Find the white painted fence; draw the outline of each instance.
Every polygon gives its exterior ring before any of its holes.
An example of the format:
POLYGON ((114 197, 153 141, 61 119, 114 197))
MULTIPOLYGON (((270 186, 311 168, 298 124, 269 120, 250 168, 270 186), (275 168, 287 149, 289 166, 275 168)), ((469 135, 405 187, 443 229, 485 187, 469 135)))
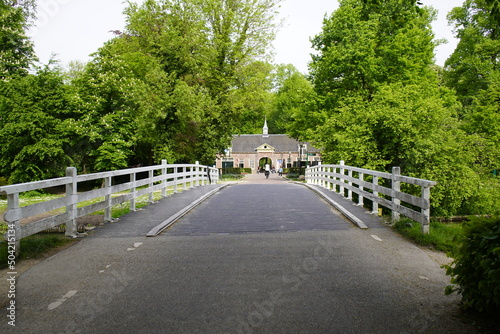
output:
POLYGON ((161 191, 162 198, 166 196, 168 187, 173 187, 174 193, 181 189, 186 190, 188 183, 190 188, 218 182, 218 172, 216 168, 194 164, 174 164, 170 165, 164 160, 161 165, 120 170, 89 174, 78 175, 75 167, 66 168, 66 177, 0 187, 0 193, 7 194, 7 210, 4 215, 4 219, 9 225, 9 230, 14 227, 17 250, 19 250, 19 240, 28 236, 62 224, 66 224, 66 236, 77 236, 77 228, 76 219, 100 210, 105 210, 104 221, 112 221, 111 211, 113 206, 130 201, 130 211, 136 211, 136 199, 141 196, 148 195, 148 201, 153 204, 153 192, 161 191), (23 207, 20 206, 19 195, 24 192, 64 186, 66 196, 23 207), (65 208, 64 212, 21 226, 20 221, 29 217, 59 209, 65 208), (83 192, 78 192, 81 182, 102 180, 103 184, 101 188, 83 192), (79 203, 91 200, 104 197, 102 201, 82 207, 77 207, 79 203), (128 175, 129 182, 113 185, 113 177, 127 178, 128 175), (138 179, 138 175, 147 173, 147 177, 138 179))
POLYGON ((358 194, 358 205, 363 206, 365 197, 373 202, 372 213, 377 214, 379 204, 392 210, 392 219, 395 221, 399 220, 401 214, 414 220, 422 224, 422 233, 429 233, 430 211, 430 189, 437 184, 437 182, 400 175, 400 167, 393 167, 392 173, 381 172, 349 166, 344 165, 342 160, 339 165, 320 165, 307 168, 305 177, 307 183, 316 185, 337 192, 348 199, 353 200, 353 193, 358 194), (401 183, 406 183, 420 187, 420 196, 418 197, 401 191, 401 183), (380 178, 390 180, 391 187, 386 187, 379 184, 380 178), (402 202, 410 204, 415 210, 407 206, 401 205, 402 202), (371 182, 365 181, 366 176, 371 176, 371 182), (385 195, 392 199, 381 198, 380 194, 385 195))

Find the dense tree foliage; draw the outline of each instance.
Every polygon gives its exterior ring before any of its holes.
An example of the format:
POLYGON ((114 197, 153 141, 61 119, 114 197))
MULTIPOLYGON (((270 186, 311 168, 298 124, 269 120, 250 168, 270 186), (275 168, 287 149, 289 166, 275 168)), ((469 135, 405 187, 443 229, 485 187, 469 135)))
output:
MULTIPOLYGON (((421 6, 417 1, 376 1, 342 0, 338 10, 324 20, 323 31, 311 41, 317 52, 310 66, 310 76, 317 96, 314 108, 305 108, 309 119, 296 118, 295 125, 301 134, 324 149, 325 161, 335 163, 343 159, 348 164, 389 171, 392 166, 401 166, 404 174, 439 181, 432 192, 433 214, 482 213, 494 210, 493 196, 487 194, 495 189, 495 183, 490 182, 492 169, 499 162, 494 142, 467 128, 480 126, 467 121, 460 101, 475 101, 474 112, 493 135, 498 136, 498 129, 486 124, 487 119, 498 123, 498 103, 490 103, 499 97, 491 90, 485 91, 484 80, 491 80, 498 75, 498 71, 488 66, 489 79, 467 72, 471 82, 464 83, 461 76, 468 71, 456 64, 455 68, 461 72, 446 72, 450 88, 455 88, 451 82, 458 82, 465 90, 457 96, 454 90, 443 86, 439 69, 433 63, 433 52, 436 42, 430 25, 435 16, 434 9, 421 6), (481 98, 490 100, 480 105, 489 112, 479 108, 481 98), (470 93, 474 99, 466 97, 470 93)), ((453 12, 464 20, 472 11, 464 7, 453 12)), ((498 45, 485 43, 481 48, 499 51, 498 45)), ((454 63, 455 53, 448 62, 448 68, 454 63)), ((477 54, 467 53, 472 57, 477 57, 476 63, 481 61, 477 54)), ((471 62, 469 58, 462 66, 470 66, 471 62)), ((492 16, 485 15, 484 20, 492 20, 492 16)), ((463 40, 464 33, 459 31, 459 35, 463 40)), ((493 32, 491 25, 486 31, 493 32)))
POLYGON ((347 96, 355 95, 369 101, 380 85, 385 83, 418 81, 424 72, 428 72, 429 65, 433 63, 433 35, 430 24, 434 16, 433 11, 420 8, 409 1, 375 1, 345 0, 340 2, 340 7, 329 19, 324 20, 323 31, 313 39, 313 46, 319 53, 312 58, 311 75, 317 93, 324 97, 323 106, 329 109, 335 108, 340 101, 347 96))
POLYGON ((5 82, 0 83, 0 174, 10 176, 11 182, 25 182, 64 175, 65 168, 72 164, 73 147, 78 138, 73 136, 75 123, 79 116, 79 101, 75 101, 75 94, 71 91, 72 87, 64 84, 62 73, 58 70, 47 66, 38 70, 38 72, 5 82))
POLYGON ((53 65, 28 74, 28 70, 34 59, 32 44, 24 33, 31 15, 35 12, 34 0, 21 1, 1 1, 0 6, 1 41, 0 78, 7 79, 1 83, 0 118, 2 152, 0 172, 14 182, 33 180, 61 175, 64 167, 73 164, 84 172, 109 170, 144 164, 154 164, 166 158, 170 163, 199 161, 205 164, 213 164, 216 154, 227 147, 233 134, 255 130, 269 107, 271 98, 271 73, 273 68, 268 62, 268 51, 275 32, 274 16, 280 0, 147 0, 141 5, 130 3, 125 12, 127 25, 123 32, 115 31, 116 36, 100 48, 89 63, 74 65, 65 75, 53 65))
POLYGON ((89 118, 93 125, 97 125, 96 119, 120 126, 120 131, 109 131, 109 136, 99 131, 103 126, 97 126, 95 140, 89 138, 97 147, 90 146, 96 160, 91 164, 97 169, 116 168, 132 163, 150 163, 165 158, 172 162, 186 162, 198 160, 204 163, 213 163, 215 155, 227 147, 232 134, 251 129, 256 115, 262 113, 268 103, 270 82, 269 75, 272 68, 261 59, 274 34, 274 26, 272 22, 273 9, 279 1, 273 0, 245 1, 223 0, 191 0, 157 1, 147 0, 141 7, 132 3, 126 12, 128 24, 125 31, 102 48, 88 65, 81 80, 82 94, 86 95, 91 109, 89 118), (86 87, 90 83, 98 86, 86 87))
POLYGON ((461 123, 460 128, 468 134, 468 142, 473 160, 472 166, 480 180, 476 186, 476 190, 470 200, 464 203, 464 212, 488 212, 500 206, 495 198, 500 191, 498 179, 493 178, 491 172, 500 169, 500 97, 500 26, 499 5, 497 1, 481 0, 466 0, 462 7, 455 8, 449 13, 448 18, 454 25, 459 42, 454 52, 446 62, 444 76, 445 84, 456 91, 458 98, 462 105, 459 116, 461 123))
POLYGON ((273 103, 273 107, 269 115, 269 129, 270 133, 287 133, 297 138, 302 137, 298 130, 296 133, 294 129, 299 128, 299 120, 304 120, 307 116, 308 105, 314 104, 315 100, 313 87, 309 80, 292 65, 281 65, 277 66, 274 81, 274 87, 275 97, 273 103))
POLYGON ((32 43, 26 35, 25 30, 28 25, 28 19, 32 9, 32 1, 16 1, 0 0, 0 80, 19 75, 26 75, 28 69, 35 59, 32 43))
MULTIPOLYGON (((498 8, 498 2, 476 0, 478 1, 467 0, 462 7, 454 8, 448 17, 455 26, 460 41, 455 51, 446 62, 445 81, 446 85, 456 90, 458 98, 462 103, 461 117, 464 121, 463 127, 468 133, 477 134, 496 143, 500 142, 500 27, 498 17, 493 10, 498 8)), ((493 146, 487 150, 494 153, 493 146)))
POLYGON ((312 57, 309 76, 304 75, 291 65, 271 66, 268 50, 276 30, 275 15, 281 0, 146 0, 140 6, 131 2, 125 11, 126 27, 100 48, 87 64, 73 63, 65 73, 55 64, 33 68, 35 57, 31 42, 24 33, 36 11, 34 0, 15 1, 0 0, 0 175, 16 182, 60 176, 69 164, 77 166, 83 173, 152 164, 166 158, 170 163, 199 161, 211 165, 216 155, 227 147, 234 133, 259 133, 266 115, 271 133, 286 133, 298 139, 311 141, 324 150, 324 161, 332 164, 344 159, 347 164, 387 171, 394 166, 401 166, 403 174, 439 181, 432 193, 433 215, 500 212, 500 204, 494 195, 499 193, 499 181, 492 171, 500 169, 500 113, 499 30, 500 14, 497 0, 467 0, 448 14, 460 42, 443 69, 434 64, 434 49, 437 44, 430 25, 437 13, 416 0, 341 0, 339 9, 324 19, 322 31, 310 41, 317 52, 312 57))

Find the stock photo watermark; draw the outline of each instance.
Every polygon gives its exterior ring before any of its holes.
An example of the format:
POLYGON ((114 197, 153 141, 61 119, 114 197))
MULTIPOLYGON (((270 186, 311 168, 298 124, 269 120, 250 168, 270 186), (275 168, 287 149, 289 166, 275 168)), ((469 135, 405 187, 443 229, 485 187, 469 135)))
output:
MULTIPOLYGON (((103 288, 94 295, 81 299, 76 306, 76 313, 79 318, 89 322, 95 320, 97 316, 107 311, 109 306, 117 296, 123 292, 129 285, 133 278, 127 271, 126 267, 118 268, 108 267, 103 274, 103 288)), ((74 320, 71 320, 66 326, 64 333, 79 333, 82 331, 81 324, 74 320)))
MULTIPOLYGON (((311 256, 305 257, 289 267, 279 278, 279 286, 269 291, 266 296, 258 300, 251 302, 250 311, 244 313, 239 316, 232 317, 227 320, 225 333, 251 334, 261 332, 271 318, 277 316, 281 309, 287 308, 287 304, 290 303, 290 296, 304 289, 313 276, 325 267, 328 259, 338 253, 340 247, 335 239, 321 238, 313 249, 311 256)), ((405 326, 408 333, 426 333, 434 323, 436 319, 424 306, 415 308, 406 318, 405 326)), ((434 305, 432 309, 436 311, 439 309, 438 305, 434 305)), ((400 334, 406 334, 403 330, 400 334)))
POLYGON ((300 287, 309 279, 312 274, 320 269, 321 263, 325 258, 334 254, 336 249, 332 240, 324 239, 319 239, 316 247, 314 248, 313 255, 305 258, 291 268, 291 273, 282 275, 281 279, 282 287, 276 289, 268 293, 268 298, 261 302, 253 302, 253 310, 244 316, 231 319, 237 323, 232 325, 233 329, 232 333, 239 333, 250 334, 256 332, 259 328, 263 326, 265 321, 273 316, 278 308, 287 302, 283 295, 291 291, 295 292, 299 291, 300 287))
POLYGON ((49 24, 51 20, 61 13, 61 11, 65 6, 74 1, 75 0, 40 0, 37 5, 37 14, 36 12, 37 19, 34 26, 30 28, 31 35, 35 36, 45 27, 49 24))
POLYGON ((15 224, 9 224, 8 226, 7 237, 6 242, 7 240, 8 254, 8 263, 7 261, 8 268, 7 277, 8 287, 7 296, 8 300, 7 313, 7 317, 8 325, 14 327, 16 326, 16 284, 17 280, 16 261, 16 253, 17 249, 16 240, 16 231, 15 224))

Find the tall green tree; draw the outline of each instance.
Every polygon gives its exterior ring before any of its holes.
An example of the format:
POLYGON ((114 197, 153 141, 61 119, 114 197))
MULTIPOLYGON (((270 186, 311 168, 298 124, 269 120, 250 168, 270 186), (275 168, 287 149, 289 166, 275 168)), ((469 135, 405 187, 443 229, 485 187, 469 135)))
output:
POLYGON ((206 164, 213 164, 216 154, 227 147, 232 134, 248 130, 252 127, 258 114, 263 115, 269 102, 271 65, 262 60, 273 35, 272 12, 267 11, 280 1, 269 0, 247 1, 193 0, 147 0, 141 5, 131 3, 126 10, 127 25, 124 32, 116 32, 116 37, 104 45, 82 71, 71 71, 72 84, 77 87, 84 102, 85 116, 80 120, 86 130, 82 135, 82 165, 97 170, 115 169, 130 165, 149 164, 165 159, 171 162, 193 162, 197 160, 206 164))
POLYGON ((273 104, 273 109, 268 118, 269 122, 269 129, 270 133, 287 133, 296 138, 302 139, 302 135, 301 130, 307 126, 304 125, 309 117, 309 110, 315 109, 310 105, 315 103, 315 99, 313 87, 309 80, 291 64, 285 65, 277 65, 274 82, 274 86, 275 98, 273 104))
POLYGON ((133 71, 130 70, 131 64, 126 62, 119 56, 107 53, 108 49, 104 48, 99 56, 96 56, 72 82, 72 86, 77 89, 82 103, 80 108, 84 111, 79 121, 79 135, 83 138, 80 142, 81 152, 79 163, 83 171, 87 172, 120 169, 129 166, 132 154, 131 148, 134 144, 135 134, 133 130, 136 106, 130 98, 132 88, 139 83, 133 76, 133 71))
POLYGON ((464 118, 467 131, 471 133, 480 133, 496 141, 500 140, 500 102, 499 98, 500 94, 500 27, 495 13, 496 2, 480 0, 467 0, 462 7, 455 7, 448 16, 450 22, 454 24, 459 42, 454 52, 446 62, 445 81, 448 86, 456 90, 463 107, 462 116, 464 118))
POLYGON ((26 75, 30 66, 31 66, 36 58, 31 40, 26 35, 25 30, 28 26, 28 16, 32 11, 31 2, 22 2, 18 4, 18 1, 14 1, 0 0, 0 80, 19 75, 26 75))
POLYGON ((484 0, 466 0, 462 7, 456 7, 448 15, 449 21, 455 26, 456 36, 459 40, 457 47, 445 64, 446 68, 445 77, 447 85, 455 89, 462 103, 466 106, 471 104, 480 91, 487 90, 490 85, 495 85, 495 75, 499 71, 500 53, 500 28, 497 20, 493 13, 493 4, 484 0))
POLYGON ((318 111, 312 113, 312 119, 305 133, 323 149, 326 162, 336 163, 340 160, 345 160, 347 164, 387 171, 393 166, 401 166, 403 174, 439 181, 432 192, 433 214, 461 214, 476 195, 481 179, 473 166, 476 159, 474 140, 463 128, 460 118, 460 106, 452 90, 442 87, 433 60, 433 52, 436 42, 430 25, 436 13, 433 9, 420 6, 417 1, 380 1, 342 0, 338 10, 325 20, 322 33, 313 39, 313 45, 318 52, 311 65, 311 78, 317 94, 318 111))
MULTIPOLYGON (((418 85, 423 82, 433 85, 437 84, 436 75, 432 68, 434 43, 431 23, 435 13, 432 9, 419 7, 414 1, 377 1, 343 0, 338 8, 329 18, 325 18, 322 32, 312 40, 313 46, 318 52, 310 65, 311 71, 311 79, 318 97, 318 110, 312 115, 314 131, 309 131, 311 139, 327 149, 325 157, 329 157, 329 151, 341 152, 338 148, 340 143, 326 135, 332 132, 329 125, 333 120, 335 131, 345 128, 350 122, 349 114, 354 119, 365 118, 368 123, 371 118, 369 107, 381 90, 390 95, 399 95, 397 91, 388 93, 393 89, 399 90, 408 85, 418 85), (356 106, 355 110, 348 106, 356 106)), ((377 156, 354 157, 357 164, 387 169, 400 160, 397 152, 390 149, 399 147, 398 137, 385 136, 383 131, 375 129, 380 125, 375 122, 370 124, 358 124, 356 128, 372 125, 374 129, 370 131, 372 137, 380 134, 382 138, 372 138, 378 142, 377 149, 369 148, 372 144, 365 142, 355 152, 370 151, 377 156), (384 147, 388 148, 386 153, 380 152, 384 147)), ((349 136, 349 131, 339 135, 346 144, 357 146, 360 139, 353 134, 349 136)), ((402 123, 400 127, 411 126, 402 123)), ((350 151, 344 155, 352 155, 350 151)))
MULTIPOLYGON (((279 0, 247 0, 243 1, 227 0, 168 0, 156 1, 148 0, 141 6, 131 5, 126 12, 128 24, 125 33, 127 41, 137 39, 138 51, 153 55, 160 63, 165 73, 186 89, 188 88, 194 94, 176 95, 172 97, 183 99, 201 94, 202 98, 192 100, 204 103, 197 110, 203 114, 193 116, 178 137, 184 143, 182 151, 189 152, 183 159, 201 159, 207 163, 212 163, 214 156, 228 145, 232 134, 246 132, 255 114, 261 112, 268 97, 266 91, 269 87, 268 78, 270 67, 264 64, 267 49, 274 35, 275 26, 273 19, 279 0)), ((187 104, 182 101, 174 102, 174 109, 187 104)))
MULTIPOLYGON (((232 89, 228 97, 230 105, 236 114, 241 115, 239 124, 235 133, 242 134, 246 134, 261 133, 264 117, 264 115, 268 115, 271 111, 274 96, 272 92, 272 79, 273 75, 272 72, 274 67, 269 63, 262 61, 257 61, 240 68, 237 77, 235 89, 232 89)), ((279 133, 272 130, 271 133, 279 133)))
POLYGON ((461 128, 468 134, 470 146, 474 148, 471 153, 474 158, 472 165, 480 177, 474 197, 466 206, 468 211, 475 211, 477 206, 481 206, 483 211, 478 213, 490 212, 495 209, 500 211, 500 205, 495 203, 493 194, 500 191, 498 179, 494 178, 492 171, 500 169, 500 107, 500 22, 498 2, 487 0, 466 0, 462 7, 456 7, 449 13, 448 18, 453 25, 459 42, 455 50, 445 63, 444 79, 447 86, 455 90, 462 105, 460 112, 461 128))
POLYGON ((72 88, 64 83, 64 78, 60 70, 56 67, 47 66, 38 69, 37 73, 11 79, 0 86, 0 175, 8 176, 10 182, 26 182, 60 176, 64 175, 65 168, 73 164, 72 156, 75 152, 74 148, 79 139, 76 135, 77 120, 80 116, 78 105, 81 103, 72 88))
POLYGON ((318 51, 310 65, 311 79, 318 94, 322 96, 325 109, 334 109, 343 97, 355 95, 369 101, 379 86, 384 83, 403 82, 414 83, 429 71, 429 65, 433 64, 434 36, 430 25, 435 16, 435 11, 428 8, 421 8, 412 1, 376 1, 342 0, 338 9, 328 18, 324 20, 322 32, 311 40, 314 48, 318 51))

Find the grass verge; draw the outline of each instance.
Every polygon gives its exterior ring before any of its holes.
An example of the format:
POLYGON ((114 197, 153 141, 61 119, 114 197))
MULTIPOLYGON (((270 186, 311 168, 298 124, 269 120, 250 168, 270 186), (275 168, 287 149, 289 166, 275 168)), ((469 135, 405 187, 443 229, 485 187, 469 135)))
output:
MULTIPOLYGON (((67 244, 73 242, 73 239, 66 238, 64 234, 54 233, 56 234, 39 234, 30 236, 22 239, 20 243, 22 251, 16 259, 17 261, 25 259, 39 258, 45 253, 50 250, 67 244)), ((0 269, 4 269, 7 267, 8 259, 8 246, 6 242, 0 242, 0 269)))
POLYGON ((422 233, 420 224, 409 219, 402 219, 393 225, 393 228, 399 233, 419 245, 429 247, 438 251, 449 252, 453 251, 458 246, 454 241, 456 236, 462 232, 462 224, 450 224, 438 222, 430 222, 430 234, 424 234, 422 233))

